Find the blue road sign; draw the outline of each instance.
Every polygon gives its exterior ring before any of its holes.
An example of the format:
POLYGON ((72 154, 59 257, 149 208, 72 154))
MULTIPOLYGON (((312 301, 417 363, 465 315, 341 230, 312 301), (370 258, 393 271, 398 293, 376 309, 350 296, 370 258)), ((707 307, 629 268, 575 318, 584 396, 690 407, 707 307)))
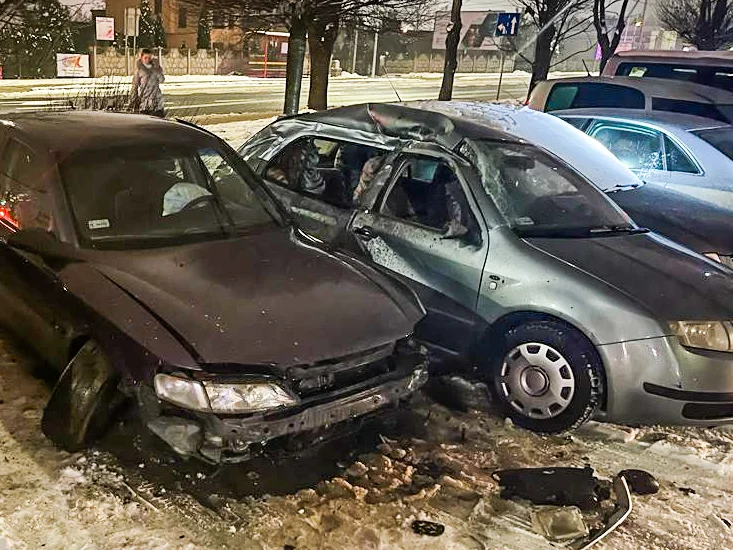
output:
POLYGON ((497 24, 495 32, 495 36, 499 37, 502 36, 517 36, 518 34, 520 22, 520 13, 499 13, 497 19, 497 24))

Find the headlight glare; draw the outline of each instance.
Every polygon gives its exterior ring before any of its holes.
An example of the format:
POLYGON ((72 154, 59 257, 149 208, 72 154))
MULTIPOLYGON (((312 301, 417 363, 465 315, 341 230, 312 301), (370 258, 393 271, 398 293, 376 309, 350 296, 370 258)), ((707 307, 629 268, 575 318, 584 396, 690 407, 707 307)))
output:
POLYGON ((160 398, 178 405, 184 408, 201 411, 206 411, 210 410, 209 404, 206 393, 203 386, 197 381, 174 375, 160 373, 155 376, 154 385, 156 393, 160 398))
POLYGON ((297 400, 277 384, 268 382, 238 383, 233 384, 212 382, 203 382, 213 412, 222 413, 253 412, 296 404, 297 400))
POLYGON ((714 321, 681 321, 675 322, 670 325, 683 345, 688 347, 711 350, 729 352, 733 351, 733 326, 730 322, 714 321))

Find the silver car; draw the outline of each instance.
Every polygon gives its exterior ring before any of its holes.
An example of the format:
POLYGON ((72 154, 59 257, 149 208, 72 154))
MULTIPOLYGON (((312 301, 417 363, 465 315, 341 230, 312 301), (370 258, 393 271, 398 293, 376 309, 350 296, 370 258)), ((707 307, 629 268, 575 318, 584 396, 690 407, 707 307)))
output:
POLYGON ((476 118, 444 114, 397 105, 359 105, 279 120, 253 137, 240 151, 253 169, 261 175, 304 230, 315 239, 359 253, 410 283, 425 303, 428 315, 418 328, 418 336, 443 356, 462 356, 482 376, 489 378, 499 406, 519 425, 541 432, 564 431, 592 417, 628 423, 681 423, 710 425, 733 419, 733 278, 729 269, 636 226, 612 201, 570 166, 545 151, 476 118))
POLYGON ((663 186, 733 210, 733 126, 709 119, 674 113, 657 113, 647 114, 631 110, 580 109, 582 110, 558 111, 552 113, 598 140, 646 182, 663 186))

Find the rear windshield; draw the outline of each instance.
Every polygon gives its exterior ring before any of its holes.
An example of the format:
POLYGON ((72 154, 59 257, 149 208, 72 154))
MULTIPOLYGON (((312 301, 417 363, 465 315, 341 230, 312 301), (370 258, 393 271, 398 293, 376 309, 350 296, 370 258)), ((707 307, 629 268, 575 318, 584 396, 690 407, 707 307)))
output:
POLYGON ((733 127, 725 127, 721 128, 694 131, 693 133, 714 147, 728 157, 733 160, 733 127))
POLYGON ((639 91, 629 87, 613 84, 593 83, 571 83, 555 84, 549 94, 545 110, 547 112, 566 109, 593 108, 614 108, 645 109, 645 96, 639 91))
POLYGON ((617 68, 616 75, 620 76, 643 77, 657 78, 693 82, 726 90, 733 91, 733 67, 719 66, 698 66, 687 64, 644 62, 623 62, 617 68))
POLYGON ((733 122, 733 105, 703 103, 701 102, 656 97, 652 99, 652 110, 664 111, 687 114, 716 120, 724 122, 733 122))

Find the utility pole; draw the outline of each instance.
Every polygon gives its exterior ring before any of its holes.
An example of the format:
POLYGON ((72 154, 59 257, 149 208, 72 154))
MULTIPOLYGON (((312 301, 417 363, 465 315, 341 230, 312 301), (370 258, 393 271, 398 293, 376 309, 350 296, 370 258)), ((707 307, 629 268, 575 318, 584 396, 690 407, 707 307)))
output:
POLYGON ((352 70, 352 74, 356 74, 356 67, 358 47, 358 27, 354 26, 354 40, 353 49, 352 70))
POLYGON ((374 45, 372 65, 372 69, 371 74, 372 78, 376 77, 377 69, 378 43, 379 36, 379 32, 375 31, 374 36, 374 45))

